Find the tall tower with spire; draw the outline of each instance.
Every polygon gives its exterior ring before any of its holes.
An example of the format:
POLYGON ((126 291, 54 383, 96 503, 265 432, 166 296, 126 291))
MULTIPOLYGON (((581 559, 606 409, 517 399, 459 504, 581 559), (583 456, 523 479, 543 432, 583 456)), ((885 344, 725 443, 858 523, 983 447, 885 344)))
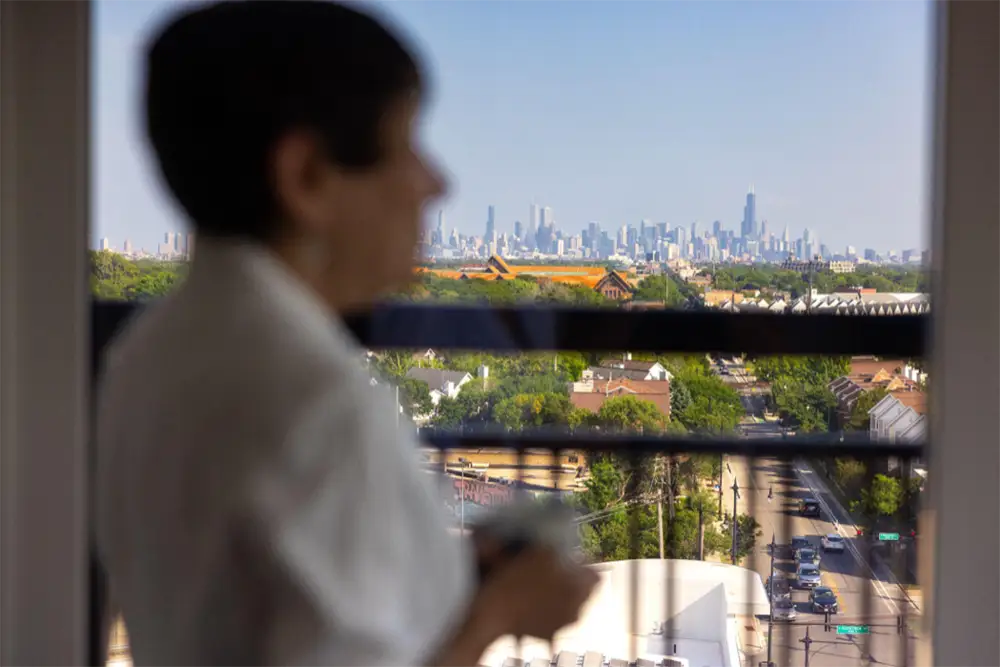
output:
POLYGON ((748 193, 747 192, 741 229, 741 234, 744 239, 755 239, 759 237, 756 215, 756 196, 754 191, 754 187, 751 183, 748 193))

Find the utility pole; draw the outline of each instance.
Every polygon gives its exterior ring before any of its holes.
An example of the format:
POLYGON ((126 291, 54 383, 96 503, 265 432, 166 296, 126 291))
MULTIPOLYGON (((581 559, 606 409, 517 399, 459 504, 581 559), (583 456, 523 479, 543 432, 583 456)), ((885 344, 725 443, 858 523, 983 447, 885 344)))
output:
POLYGON ((810 638, 809 631, 809 625, 806 628, 806 634, 804 638, 799 640, 799 642, 804 644, 805 652, 805 659, 804 666, 809 667, 809 650, 811 645, 814 641, 810 638))
POLYGON ((737 480, 734 478, 733 486, 732 488, 734 495, 732 521, 732 564, 737 565, 737 535, 738 531, 737 508, 737 503, 739 496, 739 489, 737 480))

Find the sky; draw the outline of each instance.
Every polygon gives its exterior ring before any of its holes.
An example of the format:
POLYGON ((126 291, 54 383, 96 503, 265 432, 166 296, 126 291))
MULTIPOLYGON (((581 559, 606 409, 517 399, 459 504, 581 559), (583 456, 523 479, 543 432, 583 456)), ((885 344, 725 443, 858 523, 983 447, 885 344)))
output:
MULTIPOLYGON (((497 232, 511 232, 515 219, 526 223, 531 202, 551 207, 557 227, 575 234, 593 220, 610 230, 645 220, 709 227, 715 219, 738 231, 747 188, 754 185, 758 215, 777 234, 787 225, 794 239, 807 227, 836 253, 848 246, 881 250, 927 247, 932 14, 929 2, 914 0, 572 0, 394 0, 366 2, 406 33, 430 67, 433 89, 425 111, 424 142, 448 170, 450 196, 427 211, 429 224, 444 209, 448 230, 483 235, 488 205, 496 206, 497 232)), ((105 236, 119 249, 125 239, 153 251, 165 232, 185 230, 184 218, 163 188, 149 158, 138 120, 143 41, 181 2, 98 0, 95 11, 93 123, 95 172, 93 244, 105 236)))

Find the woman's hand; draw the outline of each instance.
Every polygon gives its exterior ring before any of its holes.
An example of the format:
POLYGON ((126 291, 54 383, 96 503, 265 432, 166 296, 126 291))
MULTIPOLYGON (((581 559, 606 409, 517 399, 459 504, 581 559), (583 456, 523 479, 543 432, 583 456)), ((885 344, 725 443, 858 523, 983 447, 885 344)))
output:
POLYGON ((505 628, 504 634, 535 637, 550 640, 558 630, 576 621, 584 604, 590 597, 599 580, 598 575, 591 569, 563 558, 553 549, 542 546, 531 546, 508 558, 494 559, 474 601, 475 612, 496 616, 501 627, 505 628))

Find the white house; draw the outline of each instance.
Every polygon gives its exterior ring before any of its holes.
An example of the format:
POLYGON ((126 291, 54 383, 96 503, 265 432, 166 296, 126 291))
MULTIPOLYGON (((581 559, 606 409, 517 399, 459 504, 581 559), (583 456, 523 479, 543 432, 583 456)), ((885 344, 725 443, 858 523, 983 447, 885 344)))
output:
POLYGON ((601 361, 597 367, 592 367, 588 370, 592 371, 593 379, 599 381, 605 381, 620 378, 625 378, 635 380, 651 380, 666 381, 672 379, 672 374, 660 363, 656 361, 635 361, 631 359, 631 354, 626 354, 624 359, 606 359, 601 361))
POLYGON ((442 397, 456 398, 462 386, 473 379, 469 372, 445 370, 441 369, 413 367, 407 373, 405 377, 425 382, 428 386, 433 404, 437 405, 442 397))
MULTIPOLYGON (((913 443, 924 441, 927 436, 927 421, 923 403, 906 400, 911 392, 895 392, 887 395, 869 411, 870 424, 869 436, 872 441, 888 442, 913 443)), ((897 467, 900 463, 894 459, 889 462, 889 470, 897 467)), ((916 460, 913 464, 922 465, 922 461, 916 460)))

